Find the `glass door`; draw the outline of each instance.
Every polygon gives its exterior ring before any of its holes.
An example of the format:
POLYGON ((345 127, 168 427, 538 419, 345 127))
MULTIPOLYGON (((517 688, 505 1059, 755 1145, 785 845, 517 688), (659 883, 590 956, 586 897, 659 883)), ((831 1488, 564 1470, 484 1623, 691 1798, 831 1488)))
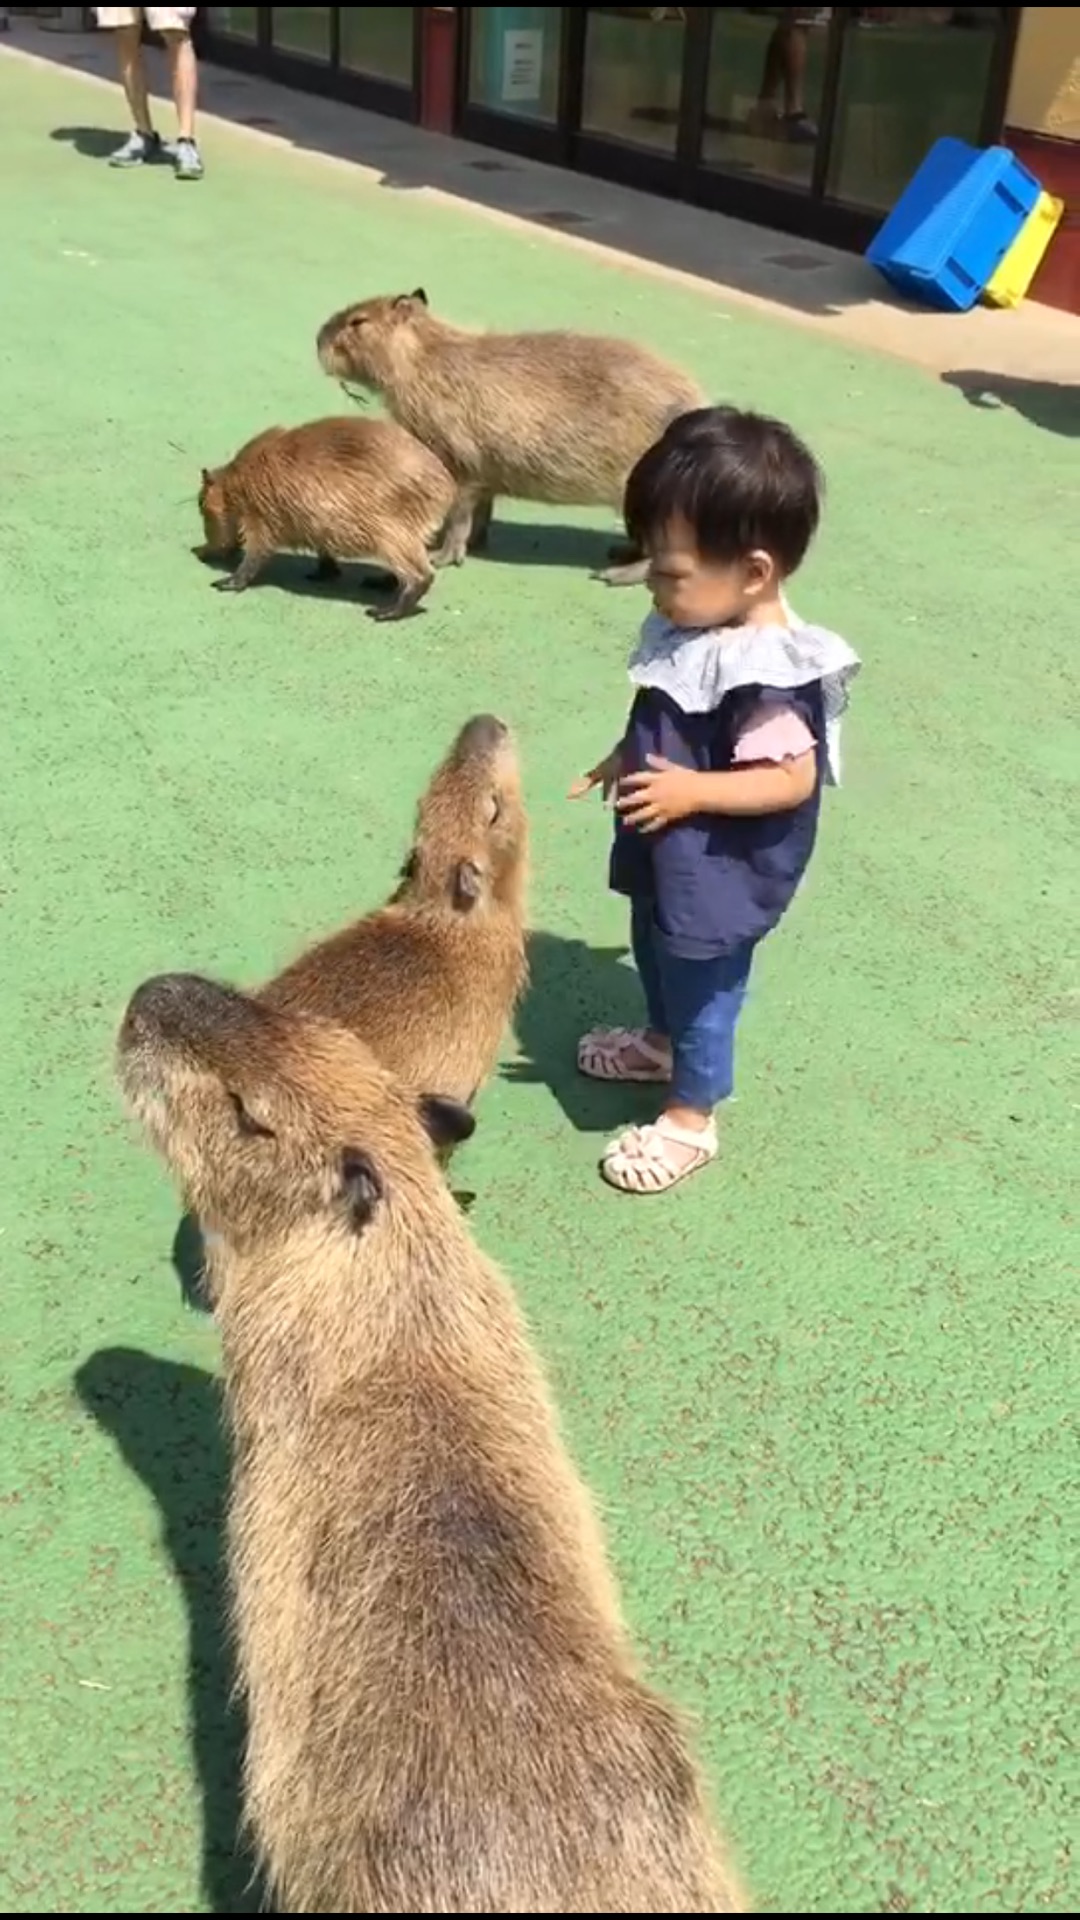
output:
POLYGON ((275 51, 329 66, 332 54, 332 9, 324 7, 270 8, 271 43, 275 51))
POLYGON ((946 134, 978 144, 983 136, 987 107, 1010 9, 996 6, 866 7, 843 9, 848 17, 841 52, 833 130, 824 185, 828 196, 837 201, 883 213, 890 210, 936 139, 946 134))
POLYGON ((763 180, 804 193, 811 188, 822 131, 832 8, 728 7, 712 9, 700 151, 702 165, 724 173, 763 180))
POLYGON ((644 148, 674 158, 678 150, 688 9, 676 7, 640 8, 585 8, 579 131, 584 135, 632 148, 644 148))

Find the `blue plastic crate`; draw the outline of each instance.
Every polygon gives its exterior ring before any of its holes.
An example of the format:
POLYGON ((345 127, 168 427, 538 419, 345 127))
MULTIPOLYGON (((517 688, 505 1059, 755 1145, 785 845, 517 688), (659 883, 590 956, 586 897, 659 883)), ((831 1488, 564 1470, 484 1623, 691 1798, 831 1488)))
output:
POLYGON ((974 306, 1037 203, 1041 187, 1034 177, 1004 146, 979 150, 955 138, 938 139, 864 256, 897 290, 924 304, 951 311, 966 311, 974 306))

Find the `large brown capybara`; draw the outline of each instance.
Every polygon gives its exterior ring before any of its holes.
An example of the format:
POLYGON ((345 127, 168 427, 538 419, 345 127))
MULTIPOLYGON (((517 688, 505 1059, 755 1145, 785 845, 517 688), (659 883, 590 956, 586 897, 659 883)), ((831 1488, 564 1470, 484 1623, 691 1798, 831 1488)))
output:
POLYGON ((242 556, 235 571, 214 583, 222 590, 240 592, 252 584, 273 555, 282 551, 317 555, 316 579, 333 577, 340 561, 366 561, 383 567, 396 577, 398 591, 390 605, 368 610, 375 619, 398 619, 414 611, 434 580, 429 552, 453 507, 456 484, 435 454, 392 421, 328 418, 293 428, 269 428, 254 438, 224 467, 203 470, 199 499, 204 528, 204 557, 242 556))
POLYGON ((526 979, 526 894, 528 871, 528 832, 516 748, 510 729, 494 715, 476 715, 462 727, 419 802, 413 844, 392 897, 386 903, 308 950, 263 988, 259 997, 268 1003, 344 1025, 364 1039, 383 1063, 416 1092, 431 1087, 469 1104, 494 1067, 509 1018, 526 979))
POLYGON ((355 1036, 195 977, 151 979, 134 994, 119 1037, 118 1072, 129 1105, 213 1232, 212 1282, 234 1447, 228 1537, 239 1675, 250 1723, 243 1782, 246 1818, 275 1910, 296 1913, 729 1913, 745 1910, 707 1813, 701 1781, 677 1715, 639 1676, 589 1497, 565 1451, 546 1384, 507 1280, 476 1248, 439 1171, 433 1149, 472 1130, 464 1108, 402 1088, 355 1036))
MULTIPOLYGON (((483 547, 497 495, 561 505, 604 505, 622 515, 625 481, 638 459, 676 416, 706 403, 698 382, 650 351, 626 340, 564 331, 508 333, 466 331, 432 314, 422 288, 412 293, 371 298, 341 310, 326 321, 318 333, 318 356, 324 371, 344 385, 380 395, 395 420, 435 452, 457 480, 458 494, 434 564, 460 564, 467 551, 483 547)), ((645 576, 639 557, 601 574, 611 584, 627 584, 645 576)))

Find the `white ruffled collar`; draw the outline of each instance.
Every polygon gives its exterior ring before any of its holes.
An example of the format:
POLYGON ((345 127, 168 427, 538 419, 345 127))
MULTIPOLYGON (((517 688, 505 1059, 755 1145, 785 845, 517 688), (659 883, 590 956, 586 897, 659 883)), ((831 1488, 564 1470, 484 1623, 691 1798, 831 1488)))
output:
POLYGON ((631 684, 665 693, 687 714, 716 711, 726 696, 742 687, 755 686, 792 690, 812 682, 821 682, 826 722, 827 776, 830 784, 840 785, 840 720, 848 704, 850 686, 862 663, 846 642, 830 630, 803 622, 785 602, 788 624, 704 629, 679 628, 655 611, 646 618, 628 664, 631 684))

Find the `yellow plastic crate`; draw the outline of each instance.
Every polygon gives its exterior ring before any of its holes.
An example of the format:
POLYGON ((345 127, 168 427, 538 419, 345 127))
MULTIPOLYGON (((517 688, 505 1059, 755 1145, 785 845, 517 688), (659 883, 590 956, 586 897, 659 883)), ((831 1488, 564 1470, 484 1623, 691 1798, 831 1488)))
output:
POLYGON ((998 308, 1013 308, 1019 305, 1026 295, 1064 213, 1064 202, 1043 191, 1015 241, 1004 256, 983 292, 982 299, 985 304, 998 308))

